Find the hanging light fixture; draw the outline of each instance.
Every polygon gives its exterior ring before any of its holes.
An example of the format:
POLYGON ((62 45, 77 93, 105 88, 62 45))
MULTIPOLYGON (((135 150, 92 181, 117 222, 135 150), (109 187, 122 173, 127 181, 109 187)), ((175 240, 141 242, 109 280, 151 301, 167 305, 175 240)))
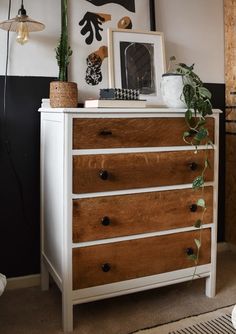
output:
POLYGON ((21 44, 21 45, 26 44, 29 38, 29 32, 31 32, 42 31, 45 27, 45 25, 32 19, 28 16, 24 7, 24 5, 23 0, 22 0, 21 5, 21 7, 18 12, 18 15, 14 18, 1 22, 0 23, 0 28, 7 31, 16 32, 17 34, 17 39, 16 37, 17 42, 21 44))

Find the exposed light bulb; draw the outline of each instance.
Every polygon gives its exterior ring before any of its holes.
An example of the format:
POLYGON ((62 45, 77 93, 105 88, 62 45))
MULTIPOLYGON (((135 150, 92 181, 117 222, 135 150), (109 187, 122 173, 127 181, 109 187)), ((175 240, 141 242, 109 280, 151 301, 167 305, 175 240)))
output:
POLYGON ((20 22, 19 24, 19 28, 18 28, 16 41, 20 44, 22 45, 28 42, 29 37, 29 33, 28 29, 27 24, 26 22, 20 22))

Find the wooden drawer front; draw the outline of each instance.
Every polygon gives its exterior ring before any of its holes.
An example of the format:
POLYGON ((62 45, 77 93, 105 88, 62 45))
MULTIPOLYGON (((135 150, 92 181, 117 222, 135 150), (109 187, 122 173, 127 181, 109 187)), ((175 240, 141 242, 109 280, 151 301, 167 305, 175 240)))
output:
MULTIPOLYGON (((173 229, 182 227, 193 226, 196 220, 200 218, 202 210, 193 206, 196 203, 197 199, 202 197, 202 190, 194 191, 190 189, 178 190, 118 196, 102 197, 85 199, 73 200, 73 242, 79 242, 109 238, 128 235, 173 229)), ((204 217, 204 224, 208 224, 212 223, 213 206, 213 187, 206 187, 204 191, 204 195, 207 207, 204 217)))
MULTIPOLYGON (((179 152, 143 153, 115 154, 73 156, 73 193, 101 192, 124 189, 150 187, 191 183, 195 177, 199 175, 203 168, 205 152, 200 150, 197 155, 192 151, 181 151, 179 152), (196 170, 192 170, 190 167, 193 162, 197 164, 196 170)), ((213 169, 207 169, 206 176, 206 181, 213 180, 213 169)), ((209 150, 209 157, 211 166, 214 166, 213 161, 213 150, 209 150)))
MULTIPOLYGON (((182 138, 184 132, 187 128, 184 118, 163 118, 119 119, 83 119, 73 118, 73 149, 87 149, 106 148, 129 147, 144 147, 167 146, 180 146, 185 145, 182 138)), ((207 120, 211 138, 214 139, 214 118, 208 118, 207 120)))
MULTIPOLYGON (((73 249, 73 289, 85 288, 115 282, 172 271, 194 266, 194 262, 186 257, 186 249, 190 247, 195 249, 194 242, 194 238, 199 238, 199 232, 194 231, 162 236, 126 241, 111 244, 99 245, 73 249)), ((199 265, 210 263, 211 245, 211 233, 210 228, 202 231, 202 247, 200 251, 199 265)))

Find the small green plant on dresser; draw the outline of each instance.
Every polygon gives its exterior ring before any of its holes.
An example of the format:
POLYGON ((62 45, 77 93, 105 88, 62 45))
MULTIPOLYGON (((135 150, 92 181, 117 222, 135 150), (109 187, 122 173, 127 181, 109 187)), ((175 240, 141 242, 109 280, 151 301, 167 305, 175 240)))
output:
MULTIPOLYGON (((201 173, 193 180, 192 185, 193 190, 201 189, 201 195, 195 204, 199 208, 201 209, 201 214, 195 222, 194 227, 199 229, 199 237, 194 239, 196 247, 195 253, 191 248, 187 250, 187 254, 190 259, 194 261, 195 269, 193 276, 194 277, 196 273, 202 241, 202 228, 204 221, 204 217, 207 207, 204 196, 205 173, 207 169, 211 167, 208 159, 209 147, 214 145, 209 135, 209 131, 207 127, 206 116, 212 114, 211 93, 208 89, 204 87, 202 82, 198 75, 194 71, 194 65, 188 66, 182 63, 176 65, 175 73, 182 75, 183 83, 182 94, 180 98, 186 104, 185 119, 187 127, 186 131, 183 134, 183 138, 184 142, 195 147, 195 154, 199 153, 197 148, 201 145, 205 145, 205 156, 201 173)), ((170 57, 170 63, 175 62, 175 57, 170 57)))

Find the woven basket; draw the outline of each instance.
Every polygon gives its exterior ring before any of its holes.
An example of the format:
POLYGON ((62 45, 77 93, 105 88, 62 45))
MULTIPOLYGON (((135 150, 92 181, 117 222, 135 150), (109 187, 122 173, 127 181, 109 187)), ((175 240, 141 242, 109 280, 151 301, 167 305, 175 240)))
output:
POLYGON ((78 103, 78 95, 77 84, 73 82, 72 82, 55 81, 50 83, 50 106, 53 108, 73 108, 77 107, 78 103))

